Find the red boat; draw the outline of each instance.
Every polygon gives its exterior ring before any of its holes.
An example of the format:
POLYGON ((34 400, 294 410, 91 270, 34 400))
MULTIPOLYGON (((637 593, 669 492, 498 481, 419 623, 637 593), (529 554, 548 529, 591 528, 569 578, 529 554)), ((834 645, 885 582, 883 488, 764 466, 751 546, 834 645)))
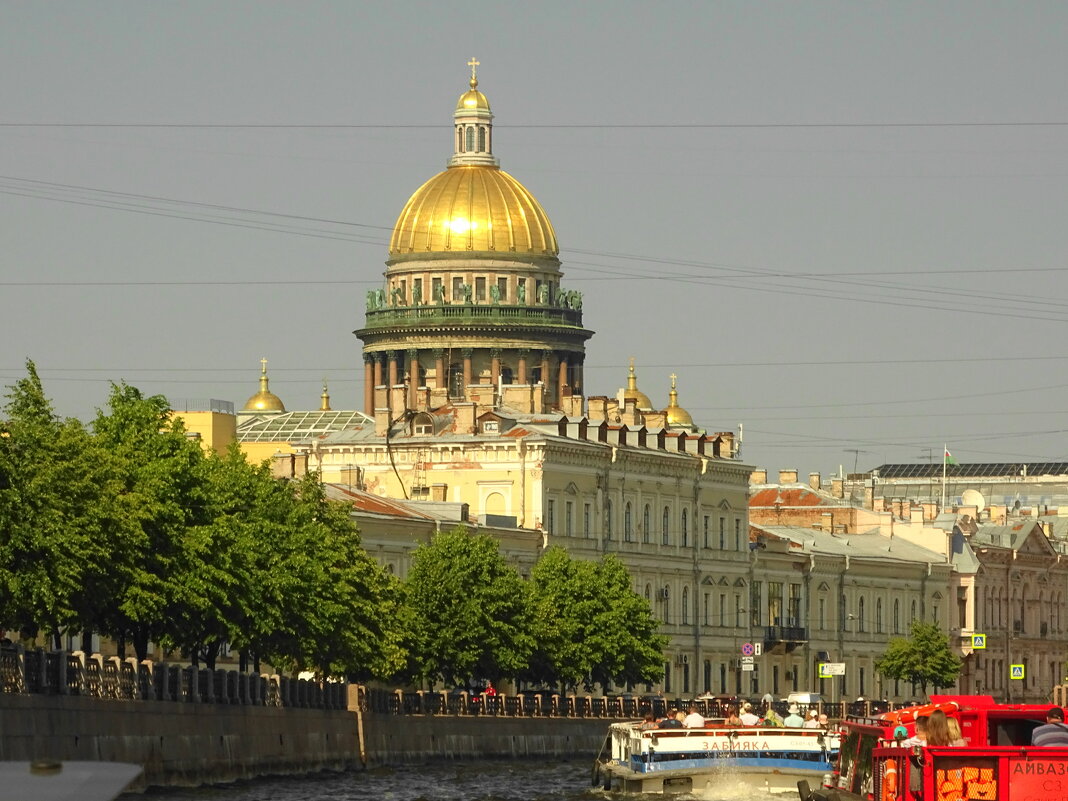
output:
POLYGON ((991 696, 931 695, 931 704, 889 712, 874 718, 849 718, 841 724, 841 746, 836 770, 825 778, 824 786, 813 789, 804 781, 797 783, 801 801, 1068 801, 1068 748, 1030 746, 1032 729, 1046 722, 1047 705, 996 703, 991 696), (966 746, 910 747, 901 736, 901 726, 909 738, 915 733, 915 719, 939 708, 959 723, 966 746))

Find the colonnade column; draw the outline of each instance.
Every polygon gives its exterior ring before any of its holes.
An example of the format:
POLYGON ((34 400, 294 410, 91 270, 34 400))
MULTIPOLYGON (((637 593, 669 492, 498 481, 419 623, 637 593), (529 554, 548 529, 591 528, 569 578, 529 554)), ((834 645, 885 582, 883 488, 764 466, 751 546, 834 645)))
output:
POLYGON ((527 350, 520 350, 518 353, 517 384, 524 385, 528 384, 527 367, 527 350))
POLYGON ((562 357, 559 362, 557 388, 557 400, 558 406, 563 407, 565 386, 567 386, 567 379, 568 363, 566 359, 562 357))
POLYGON ((388 382, 390 387, 397 385, 399 377, 398 370, 398 361, 396 351, 387 351, 388 367, 388 382))
POLYGON ((540 379, 545 388, 548 388, 549 384, 549 375, 551 351, 546 350, 542 352, 540 379))
POLYGON ((491 353, 491 381, 495 392, 499 382, 501 369, 501 350, 493 350, 491 353))
POLYGON ((473 365, 472 363, 473 349, 465 349, 462 351, 463 359, 463 370, 464 392, 465 399, 467 395, 467 388, 473 384, 473 365))
POLYGON ((384 383, 383 367, 382 354, 378 353, 373 354, 374 364, 374 378, 373 385, 376 387, 383 385, 384 383))
POLYGON ((435 351, 436 385, 438 389, 443 389, 447 388, 448 378, 445 365, 445 353, 443 349, 439 349, 435 351))
POLYGON ((373 417, 374 413, 375 364, 377 359, 372 355, 364 353, 364 395, 365 413, 373 417))
POLYGON ((417 408, 418 390, 420 383, 420 369, 417 349, 408 349, 407 356, 409 381, 408 392, 408 408, 413 409, 417 408))

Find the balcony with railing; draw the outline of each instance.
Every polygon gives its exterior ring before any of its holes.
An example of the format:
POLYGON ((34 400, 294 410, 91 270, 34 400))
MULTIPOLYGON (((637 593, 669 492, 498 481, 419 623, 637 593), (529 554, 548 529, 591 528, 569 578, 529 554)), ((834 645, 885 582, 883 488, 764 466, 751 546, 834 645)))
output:
POLYGON ((367 310, 364 330, 404 327, 416 327, 458 324, 519 325, 582 328, 582 309, 545 306, 454 304, 438 305, 398 306, 367 310))
POLYGON ((789 653, 808 641, 807 627, 798 626, 785 626, 776 625, 764 627, 764 648, 765 652, 778 654, 789 653))

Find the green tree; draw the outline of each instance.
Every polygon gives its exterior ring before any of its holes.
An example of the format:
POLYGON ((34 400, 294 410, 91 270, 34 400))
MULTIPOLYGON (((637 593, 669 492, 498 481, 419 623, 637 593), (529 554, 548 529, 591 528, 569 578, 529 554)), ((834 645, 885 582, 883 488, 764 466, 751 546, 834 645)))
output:
POLYGON ((500 553, 497 541, 483 534, 471 534, 462 528, 437 534, 430 543, 419 546, 413 553, 411 568, 404 584, 405 600, 410 621, 409 666, 413 675, 432 682, 441 677, 447 684, 461 684, 476 678, 495 681, 516 676, 527 667, 534 645, 529 624, 526 586, 514 568, 508 565, 500 553))
POLYGON ((82 425, 77 420, 60 420, 55 414, 32 361, 26 361, 27 375, 10 388, 0 425, 0 625, 22 630, 28 636, 40 630, 57 638, 62 629, 92 629, 102 600, 112 589, 114 550, 104 534, 112 510, 108 500, 113 490, 108 454, 99 451, 82 425))
POLYGON ((961 668, 961 661, 950 649, 948 638, 937 625, 916 620, 911 624, 909 638, 892 638, 882 658, 876 661, 875 667, 884 677, 918 684, 925 696, 930 683, 936 688, 952 686, 958 678, 961 668))
POLYGON ((581 683, 593 685, 652 683, 663 677, 663 651, 668 639, 657 633, 658 626, 646 601, 631 589, 631 576, 618 558, 610 554, 595 562, 573 559, 564 549, 554 546, 542 554, 531 573, 532 625, 537 646, 524 679, 574 687, 581 683))

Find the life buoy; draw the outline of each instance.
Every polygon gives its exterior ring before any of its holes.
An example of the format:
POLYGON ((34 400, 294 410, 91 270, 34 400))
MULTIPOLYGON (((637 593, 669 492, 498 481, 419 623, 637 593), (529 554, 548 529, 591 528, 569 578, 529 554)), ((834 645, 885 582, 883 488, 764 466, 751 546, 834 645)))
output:
POLYGON ((880 801, 897 801, 898 797, 898 789, 896 761, 892 758, 885 761, 881 789, 881 794, 880 801))
POLYGON ((914 722, 917 717, 929 716, 934 710, 940 710, 947 714, 958 711, 959 703, 950 701, 892 711, 884 713, 879 717, 881 721, 891 724, 905 724, 914 722))

